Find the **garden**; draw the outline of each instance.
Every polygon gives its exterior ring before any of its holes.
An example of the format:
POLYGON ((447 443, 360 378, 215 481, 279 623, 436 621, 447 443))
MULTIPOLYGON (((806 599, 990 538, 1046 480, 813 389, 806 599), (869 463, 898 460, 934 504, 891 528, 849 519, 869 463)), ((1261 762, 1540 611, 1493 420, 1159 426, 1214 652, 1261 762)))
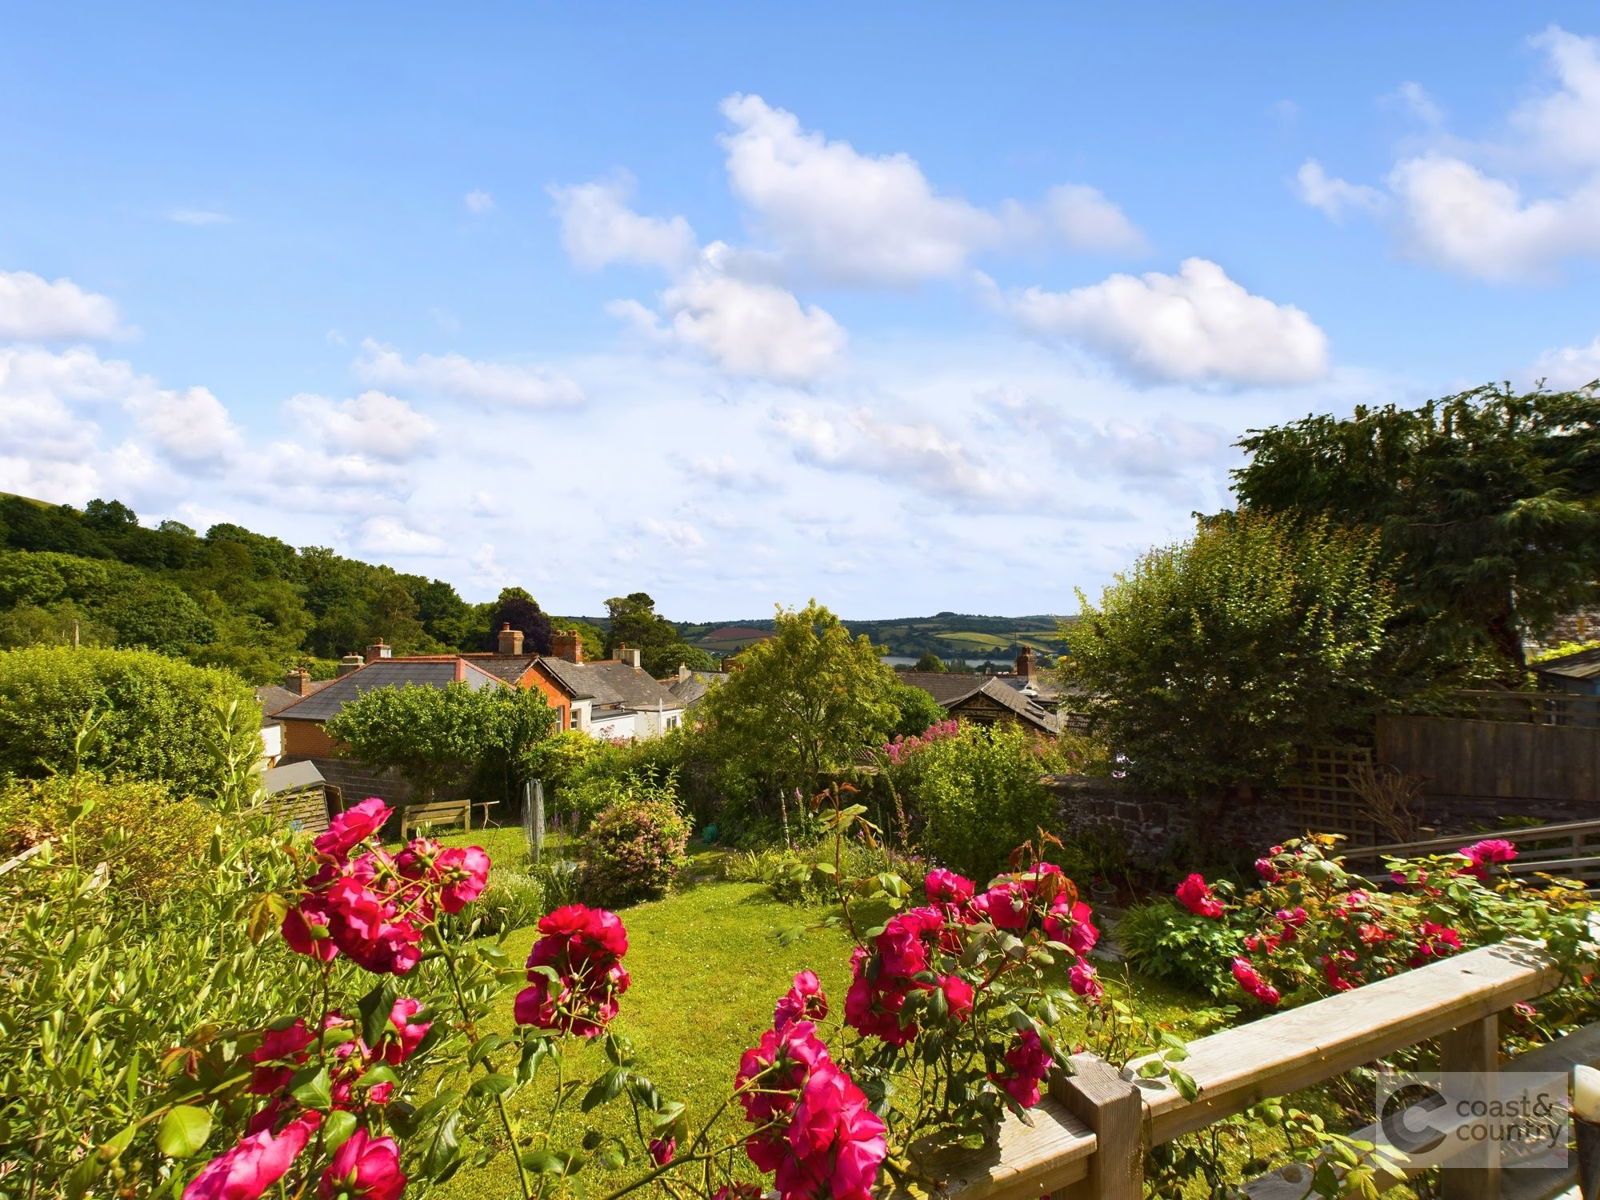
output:
MULTIPOLYGON (((1466 836, 1452 852, 1351 870, 1338 837, 1314 831, 1264 846, 1197 845, 1149 858, 1117 832, 1072 826, 1050 776, 1098 775, 1190 802, 1270 790, 1288 777, 1297 747, 1357 736, 1381 710, 1435 703, 1460 681, 1523 680, 1521 649, 1496 633, 1543 619, 1529 591, 1463 593, 1448 546, 1408 542, 1412 524, 1381 506, 1443 491, 1370 486, 1371 512, 1286 514, 1285 494, 1349 432, 1311 424, 1257 437, 1239 494, 1257 506, 1201 519, 1192 541, 1148 554, 1065 632, 1095 736, 955 723, 819 604, 778 612, 772 638, 749 648, 680 730, 626 746, 553 731, 551 713, 530 693, 375 691, 346 707, 331 730, 355 756, 408 773, 419 793, 541 780, 551 827, 537 849, 519 827, 407 839, 384 797, 350 797, 324 833, 286 829, 260 797, 258 711, 236 677, 135 650, 29 648, 0 657, 0 1192, 21 1196, 372 1200, 430 1196, 616 1200, 636 1192, 703 1200, 845 1200, 936 1190, 957 1160, 1039 1123, 1076 1058, 1194 1104, 1190 1047, 1291 1009, 1368 993, 1490 947, 1532 946, 1560 972, 1500 1015, 1486 1054, 1497 1063, 1595 1020, 1593 902, 1576 881, 1517 873, 1515 835, 1466 836)), ((1227 1197, 1274 1162, 1308 1163, 1306 1196, 1370 1195, 1399 1181, 1397 1165, 1350 1133, 1370 1118, 1374 1065, 1354 1058, 1347 1071, 1144 1145, 1143 1177, 1152 1196, 1227 1197)), ((1427 446, 1466 424, 1522 429, 1523 401, 1473 395, 1424 412, 1362 414, 1427 446)), ((1438 1066, 1437 1043, 1386 1049, 1391 1067, 1438 1066)), ((1548 399, 1550 427, 1564 429, 1572 397, 1548 399)), ((1556 581, 1545 600, 1550 612, 1579 593, 1556 581)), ((1496 497, 1456 486, 1452 505, 1496 497)))

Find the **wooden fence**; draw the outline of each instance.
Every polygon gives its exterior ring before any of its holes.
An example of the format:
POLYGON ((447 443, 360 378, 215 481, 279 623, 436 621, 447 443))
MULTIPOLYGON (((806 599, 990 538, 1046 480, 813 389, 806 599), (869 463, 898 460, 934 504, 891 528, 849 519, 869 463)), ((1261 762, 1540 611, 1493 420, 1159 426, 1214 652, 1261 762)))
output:
MULTIPOLYGON (((1545 719, 1562 714, 1524 703, 1519 696, 1486 709, 1473 719, 1416 716, 1382 716, 1377 724, 1377 758, 1425 782, 1425 791, 1431 796, 1574 802, 1600 799, 1600 726, 1582 720, 1560 721, 1545 719), (1542 719, 1516 720, 1517 712, 1542 719)), ((1600 698, 1566 697, 1571 700, 1596 700, 1600 698)))
MULTIPOLYGON (((1120 1072, 1091 1054, 1074 1057, 1075 1075, 1057 1074, 1029 1126, 1008 1117, 995 1150, 948 1155, 931 1163, 952 1200, 1141 1200, 1144 1151, 1241 1112, 1259 1102, 1306 1088, 1418 1043, 1438 1038, 1443 1071, 1499 1070, 1498 1013, 1553 990, 1561 981, 1560 967, 1537 944, 1504 942, 1193 1041, 1184 1067, 1200 1088, 1197 1099, 1187 1100, 1167 1082, 1137 1079, 1138 1062, 1120 1072)), ((1517 1069, 1565 1072, 1573 1062, 1600 1056, 1600 1032, 1592 1028, 1517 1060, 1517 1069)), ((1502 1196, 1499 1164, 1487 1162, 1441 1172, 1445 1200, 1484 1200, 1502 1196)), ((1517 1170, 1516 1195, 1532 1200, 1555 1195, 1572 1182, 1573 1172, 1517 1170)), ((1297 1168, 1292 1165, 1250 1185, 1250 1196, 1306 1195, 1306 1186, 1290 1182, 1297 1168)))
MULTIPOLYGON (((1600 819, 1505 830, 1502 835, 1515 843, 1517 858, 1503 868, 1512 876, 1554 875, 1592 883, 1600 882, 1600 819)), ((1458 835, 1351 849, 1347 855, 1347 866, 1375 878, 1387 877, 1380 869, 1383 857, 1407 858, 1453 854, 1475 838, 1458 835)))

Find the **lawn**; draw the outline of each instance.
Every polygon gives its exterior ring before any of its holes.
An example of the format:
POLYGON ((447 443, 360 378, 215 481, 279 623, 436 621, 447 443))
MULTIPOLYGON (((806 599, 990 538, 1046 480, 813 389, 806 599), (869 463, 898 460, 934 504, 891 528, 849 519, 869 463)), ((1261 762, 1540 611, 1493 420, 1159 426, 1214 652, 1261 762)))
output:
MULTIPOLYGON (((635 906, 622 912, 631 943, 626 962, 633 981, 612 1028, 633 1042, 641 1071, 655 1083, 664 1097, 685 1102, 693 1129, 726 1098, 740 1056, 770 1024, 773 1005, 797 970, 815 969, 836 1007, 824 1036, 838 1037, 836 1022, 848 982, 849 939, 839 930, 811 929, 794 945, 780 945, 778 931, 820 918, 825 910, 798 908, 772 900, 760 884, 715 882, 694 886, 662 901, 635 906)), ((1127 996, 1143 1011, 1191 1033, 1195 998, 1163 986, 1135 979, 1131 992, 1117 983, 1117 969, 1107 969, 1108 992, 1127 996)), ((509 1155, 503 1155, 484 1169, 465 1169, 442 1190, 447 1197, 510 1196, 516 1192, 509 1155)), ((624 1132, 630 1115, 624 1100, 584 1116, 575 1111, 559 1127, 558 1144, 576 1144, 588 1123, 605 1132, 624 1132)), ((520 829, 480 831, 448 839, 479 842, 509 865, 522 851, 520 829)), ((599 1046, 570 1043, 568 1078, 597 1075, 603 1057, 599 1046)), ((525 1127, 537 1129, 549 1100, 548 1082, 520 1096, 525 1127)), ((537 934, 531 927, 509 934, 503 946, 514 961, 523 961, 537 934)), ((508 989, 494 1029, 510 1030, 513 989, 508 989)), ((736 1114, 727 1114, 721 1124, 729 1137, 737 1136, 742 1124, 736 1114)), ((1076 1039, 1070 1025, 1061 1031, 1069 1043, 1076 1039)))

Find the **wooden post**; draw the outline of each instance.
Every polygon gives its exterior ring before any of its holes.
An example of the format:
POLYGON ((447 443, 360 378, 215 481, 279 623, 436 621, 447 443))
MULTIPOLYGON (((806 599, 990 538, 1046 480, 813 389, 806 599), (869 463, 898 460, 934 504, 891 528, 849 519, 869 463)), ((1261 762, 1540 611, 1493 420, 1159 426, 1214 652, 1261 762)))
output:
POLYGON ((1084 1194, 1099 1200, 1143 1200, 1144 1108, 1139 1089, 1121 1077, 1114 1067, 1091 1053, 1072 1056, 1073 1075, 1056 1072, 1050 1080, 1050 1094, 1096 1133, 1097 1148, 1088 1162, 1088 1174, 1083 1186, 1084 1194))
MULTIPOLYGON (((1499 1071, 1499 1039, 1498 1018, 1493 1015, 1460 1027, 1439 1037, 1441 1072, 1478 1074, 1483 1081, 1478 1098, 1489 1099, 1489 1079, 1499 1071)), ((1441 1200, 1495 1200, 1500 1194, 1500 1145, 1484 1140, 1475 1144, 1472 1149, 1439 1171, 1441 1200)))

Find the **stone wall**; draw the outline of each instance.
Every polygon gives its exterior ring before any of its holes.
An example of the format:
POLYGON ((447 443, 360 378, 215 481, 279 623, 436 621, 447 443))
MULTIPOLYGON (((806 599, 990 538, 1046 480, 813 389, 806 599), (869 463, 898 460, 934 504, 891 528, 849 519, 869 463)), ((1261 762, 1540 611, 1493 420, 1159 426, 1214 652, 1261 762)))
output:
POLYGON ((1045 782, 1057 795, 1061 837, 1104 835, 1108 829, 1120 838, 1132 862, 1150 862, 1203 845, 1209 857, 1233 853, 1254 856, 1262 847, 1305 831, 1292 828, 1281 803, 1268 799, 1231 797, 1202 800, 1157 796, 1135 789, 1119 779, 1077 776, 1050 776, 1045 782))
MULTIPOLYGON (((1045 781, 1058 797, 1058 833, 1065 841, 1075 836, 1103 836, 1108 829, 1120 838, 1131 860, 1138 863, 1201 850, 1207 858, 1234 855, 1252 858, 1269 845, 1310 832, 1351 832, 1337 829, 1309 829, 1294 805, 1277 796, 1196 799, 1152 796, 1115 779, 1054 775, 1045 781)), ((1460 797, 1429 797, 1421 802, 1419 838, 1459 834, 1471 836, 1531 823, 1552 824, 1596 819, 1593 803, 1540 800, 1511 801, 1460 797)), ((1373 844, 1373 837, 1352 836, 1349 845, 1373 844)), ((1378 841, 1394 840, 1380 835, 1378 841)))

